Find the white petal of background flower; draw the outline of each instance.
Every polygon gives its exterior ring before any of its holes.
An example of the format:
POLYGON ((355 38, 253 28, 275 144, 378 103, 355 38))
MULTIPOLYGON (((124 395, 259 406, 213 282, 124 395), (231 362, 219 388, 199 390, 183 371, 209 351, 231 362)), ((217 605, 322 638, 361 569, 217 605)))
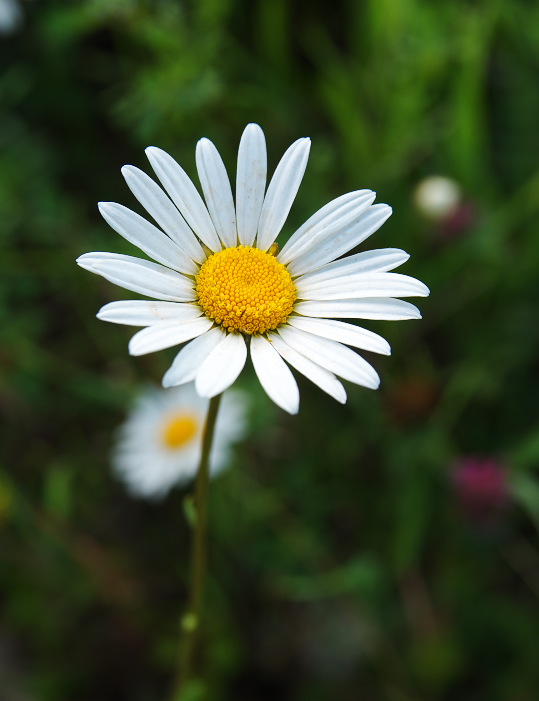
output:
POLYGON ((299 392, 297 384, 291 372, 284 362, 279 354, 272 346, 270 342, 261 336, 252 336, 250 347, 252 361, 258 378, 262 386, 270 398, 279 406, 290 414, 297 414, 299 407, 299 392))
POLYGON ((226 336, 211 352, 202 364, 195 379, 195 387, 201 396, 211 398, 224 391, 236 380, 244 366, 247 355, 247 348, 242 335, 231 333, 226 336))
POLYGON ((332 372, 323 368, 292 348, 276 333, 270 333, 268 336, 269 340, 282 357, 293 367, 321 389, 328 394, 341 403, 345 404, 347 397, 346 392, 343 385, 335 376, 332 372))
POLYGON ((126 165, 121 170, 126 182, 134 195, 156 222, 185 253, 191 259, 200 263, 204 261, 206 256, 198 240, 174 204, 167 196, 159 185, 140 169, 130 165, 126 165))
POLYGON ((145 150, 149 160, 157 176, 189 225, 205 245, 213 251, 220 250, 221 244, 207 208, 193 183, 178 163, 167 152, 155 147, 150 147, 145 150))
POLYGON ((131 339, 129 343, 129 353, 132 355, 142 355, 178 345, 204 333, 211 328, 212 322, 206 317, 200 317, 192 320, 182 321, 175 320, 173 321, 162 322, 149 326, 136 333, 131 339))
POLYGON ((196 160, 199 177, 209 212, 221 241, 225 247, 234 247, 237 243, 236 218, 234 202, 230 183, 225 166, 214 144, 207 137, 198 141, 196 149, 196 160))
POLYGON ((265 138, 262 130, 257 124, 249 124, 244 131, 241 138, 238 155, 236 186, 236 212, 238 237, 241 244, 252 246, 255 240, 262 207, 264 200, 267 170, 267 158, 265 138))
POLYGON ((286 220, 302 180, 306 167, 310 149, 310 139, 302 138, 293 143, 285 153, 277 167, 268 188, 263 205, 259 221, 258 235, 256 241, 257 247, 262 250, 267 250, 275 240, 280 232, 286 220))
POLYGON ((183 321, 195 319, 201 316, 202 312, 198 306, 186 303, 138 300, 128 300, 109 303, 102 307, 97 315, 99 319, 119 324, 138 326, 148 326, 164 321, 183 321))
POLYGON ((0 3, 0 35, 6 35, 10 34, 16 30, 21 26, 23 19, 23 14, 19 3, 15 0, 2 0, 0 3))
POLYGON ((169 369, 163 378, 163 387, 171 387, 193 381, 197 375, 200 368, 203 363, 209 355, 220 343, 227 336, 220 327, 215 327, 188 343, 180 350, 169 369))

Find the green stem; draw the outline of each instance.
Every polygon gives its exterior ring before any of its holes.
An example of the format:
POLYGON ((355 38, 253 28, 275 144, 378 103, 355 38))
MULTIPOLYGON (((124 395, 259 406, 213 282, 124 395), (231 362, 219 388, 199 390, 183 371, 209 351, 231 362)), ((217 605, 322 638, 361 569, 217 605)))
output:
POLYGON ((194 504, 195 508, 195 514, 192 535, 192 554, 189 604, 182 620, 182 632, 183 636, 177 680, 172 697, 172 701, 181 701, 188 692, 188 687, 193 680, 196 654, 199 639, 203 608, 203 599, 207 562, 206 536, 207 532, 207 509, 209 478, 209 460, 220 401, 222 395, 218 395, 210 400, 202 441, 202 451, 196 479, 194 504))

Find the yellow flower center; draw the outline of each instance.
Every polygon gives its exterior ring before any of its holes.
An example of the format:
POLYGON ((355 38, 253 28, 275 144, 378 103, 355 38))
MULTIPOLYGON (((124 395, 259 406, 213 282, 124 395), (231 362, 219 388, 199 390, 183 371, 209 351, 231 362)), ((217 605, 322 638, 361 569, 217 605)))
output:
POLYGON ((277 261, 274 255, 249 246, 239 245, 213 254, 205 261, 196 277, 196 289, 199 305, 207 316, 228 330, 250 334, 261 334, 276 328, 286 320, 292 311, 296 296, 296 289, 289 273, 285 266, 277 261))
POLYGON ((171 449, 176 449, 181 447, 188 443, 196 434, 198 426, 198 417, 185 413, 183 414, 174 414, 169 417, 162 431, 162 439, 166 448, 171 449))

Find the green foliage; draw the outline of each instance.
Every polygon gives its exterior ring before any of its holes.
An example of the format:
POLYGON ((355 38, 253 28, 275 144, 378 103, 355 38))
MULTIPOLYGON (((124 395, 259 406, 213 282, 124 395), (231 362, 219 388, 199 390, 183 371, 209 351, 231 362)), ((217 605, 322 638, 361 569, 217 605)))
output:
POLYGON ((208 135, 219 147, 231 174, 242 127, 254 120, 266 131, 271 169, 290 142, 303 135, 314 137, 311 161, 282 239, 319 207, 343 192, 371 186, 395 211, 371 245, 403 247, 413 255, 402 271, 426 281, 433 295, 420 303, 424 321, 368 326, 390 339, 393 358, 370 358, 383 378, 379 393, 348 386, 349 403, 341 407, 300 378, 301 411, 291 419, 271 404, 249 370, 240 382, 252 397, 251 433, 230 470, 212 482, 210 511, 211 567, 203 660, 207 678, 190 688, 191 699, 434 701, 478 699, 528 701, 537 699, 538 549, 539 508, 537 394, 539 343, 538 129, 539 5, 524 1, 430 3, 426 0, 338 0, 332 3, 277 0, 84 0, 74 3, 38 0, 22 3, 25 23, 12 35, 0 35, 0 325, 0 405, 2 409, 0 481, 0 695, 3 700, 160 701, 169 694, 187 585, 191 503, 178 490, 158 504, 132 500, 109 473, 109 456, 115 430, 141 383, 159 382, 174 352, 130 359, 126 347, 130 331, 95 320, 100 305, 122 296, 121 290, 76 268, 74 258, 89 250, 134 251, 98 217, 97 200, 113 200, 135 206, 118 170, 127 161, 147 169, 142 148, 152 143, 168 149, 193 177, 195 140, 208 135), (488 525, 473 522, 458 505, 451 478, 452 464, 464 455, 491 456, 507 466, 512 503, 488 525), (472 216, 465 226, 451 228, 423 219, 411 198, 422 176, 443 173, 459 182, 472 216))

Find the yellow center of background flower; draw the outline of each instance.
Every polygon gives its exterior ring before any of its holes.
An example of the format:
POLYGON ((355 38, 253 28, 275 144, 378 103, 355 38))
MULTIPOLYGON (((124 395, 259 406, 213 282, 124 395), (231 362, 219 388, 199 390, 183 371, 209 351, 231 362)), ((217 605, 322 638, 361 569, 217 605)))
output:
POLYGON ((202 266, 196 278, 196 289, 199 304, 207 316, 228 330, 250 334, 261 334, 273 329, 284 323, 292 311, 296 296, 296 289, 290 275, 285 266, 278 262, 273 255, 249 246, 240 246, 225 249, 210 256, 202 266))
POLYGON ((198 425, 198 417, 186 413, 184 414, 175 414, 169 417, 162 431, 162 439, 166 448, 175 449, 182 447, 194 437, 197 431, 198 425))

